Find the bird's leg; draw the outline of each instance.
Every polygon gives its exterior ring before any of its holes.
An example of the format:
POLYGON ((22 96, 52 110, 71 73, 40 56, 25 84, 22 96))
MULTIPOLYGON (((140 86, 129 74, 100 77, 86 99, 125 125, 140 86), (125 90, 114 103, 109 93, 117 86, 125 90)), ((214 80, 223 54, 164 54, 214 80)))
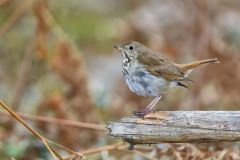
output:
POLYGON ((151 112, 157 103, 162 97, 163 96, 158 96, 160 97, 156 97, 148 106, 143 109, 139 109, 139 110, 133 112, 134 115, 139 117, 143 117, 147 114, 151 112))

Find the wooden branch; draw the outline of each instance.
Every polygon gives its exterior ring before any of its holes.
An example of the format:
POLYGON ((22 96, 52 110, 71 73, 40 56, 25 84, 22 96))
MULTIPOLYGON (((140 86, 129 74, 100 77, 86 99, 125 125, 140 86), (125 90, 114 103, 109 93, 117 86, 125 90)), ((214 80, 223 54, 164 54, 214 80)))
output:
POLYGON ((196 142, 200 143, 204 142, 225 141, 240 141, 240 111, 171 111, 159 111, 147 115, 143 118, 139 118, 135 117, 124 118, 119 122, 112 122, 108 123, 107 127, 110 131, 110 135, 119 138, 123 139, 131 144, 151 144, 164 142, 173 143, 185 143, 196 142))

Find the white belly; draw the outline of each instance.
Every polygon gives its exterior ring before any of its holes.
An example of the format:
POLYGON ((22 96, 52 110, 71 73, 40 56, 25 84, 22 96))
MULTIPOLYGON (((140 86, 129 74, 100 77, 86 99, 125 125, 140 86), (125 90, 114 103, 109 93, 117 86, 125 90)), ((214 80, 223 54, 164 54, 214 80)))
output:
POLYGON ((143 71, 139 70, 137 71, 126 73, 124 74, 124 78, 127 84, 131 91, 139 95, 144 96, 160 96, 161 94, 162 93, 166 91, 170 84, 167 80, 160 77, 155 77, 157 76, 152 75, 146 71, 143 71))

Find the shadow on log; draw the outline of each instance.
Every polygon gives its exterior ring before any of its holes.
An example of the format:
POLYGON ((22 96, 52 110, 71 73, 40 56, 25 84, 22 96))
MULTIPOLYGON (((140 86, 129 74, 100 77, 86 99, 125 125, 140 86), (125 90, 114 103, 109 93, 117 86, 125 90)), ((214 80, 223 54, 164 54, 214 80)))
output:
POLYGON ((240 111, 158 111, 147 115, 143 118, 133 117, 124 118, 119 122, 112 122, 108 123, 107 127, 110 131, 109 135, 118 138, 122 139, 132 144, 152 144, 164 142, 171 143, 188 143, 195 142, 199 143, 206 142, 231 141, 240 141, 240 111))

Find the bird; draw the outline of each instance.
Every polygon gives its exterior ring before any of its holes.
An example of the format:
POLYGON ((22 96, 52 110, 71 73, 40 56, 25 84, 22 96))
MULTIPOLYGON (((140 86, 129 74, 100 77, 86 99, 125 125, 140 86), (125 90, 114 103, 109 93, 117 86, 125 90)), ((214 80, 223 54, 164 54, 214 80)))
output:
POLYGON ((152 111, 157 103, 167 91, 170 87, 178 87, 189 88, 186 84, 190 83, 194 83, 194 81, 188 78, 189 74, 196 68, 204 64, 209 64, 220 63, 217 58, 206 59, 204 60, 199 60, 188 63, 182 64, 174 63, 166 56, 164 54, 157 51, 153 50, 138 42, 131 40, 123 43, 112 45, 122 53, 122 71, 124 79, 126 83, 130 90, 138 95, 142 96, 146 96, 155 97, 151 103, 144 108, 134 111, 133 114, 138 117, 143 117, 152 111))

